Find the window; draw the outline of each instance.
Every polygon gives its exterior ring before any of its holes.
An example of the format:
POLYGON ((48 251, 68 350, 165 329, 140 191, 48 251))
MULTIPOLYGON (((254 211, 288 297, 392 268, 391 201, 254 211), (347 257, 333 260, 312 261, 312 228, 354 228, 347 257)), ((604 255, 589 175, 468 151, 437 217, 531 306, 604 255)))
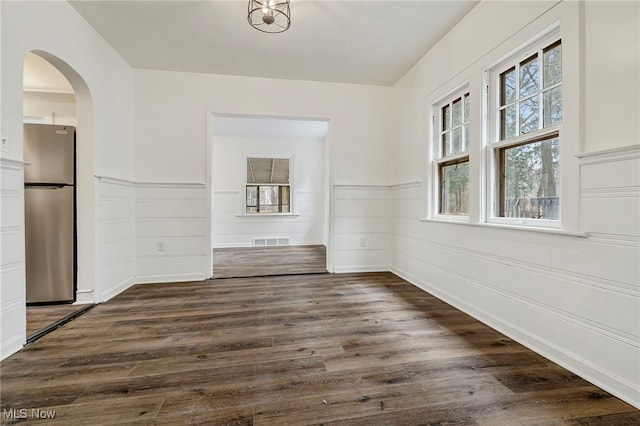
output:
POLYGON ((434 118, 436 137, 435 135, 433 149, 435 180, 438 184, 435 189, 436 197, 436 215, 447 216, 468 216, 469 184, 469 156, 468 152, 469 142, 469 93, 464 91, 436 105, 434 118))
POLYGON ((291 213, 290 163, 290 158, 270 158, 246 157, 246 213, 291 213))
POLYGON ((500 218, 517 218, 523 223, 531 224, 528 219, 553 221, 560 222, 560 126, 562 122, 562 46, 560 40, 546 41, 493 71, 492 76, 494 98, 492 112, 494 126, 491 133, 490 146, 493 160, 495 188, 493 208, 493 216, 500 218))

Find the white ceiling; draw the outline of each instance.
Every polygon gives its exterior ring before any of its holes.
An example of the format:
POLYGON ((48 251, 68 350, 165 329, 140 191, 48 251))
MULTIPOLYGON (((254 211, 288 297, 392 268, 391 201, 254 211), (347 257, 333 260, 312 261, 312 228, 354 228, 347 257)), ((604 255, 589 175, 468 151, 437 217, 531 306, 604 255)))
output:
POLYGON ((279 34, 265 34, 251 28, 247 22, 247 0, 169 1, 94 1, 70 0, 73 7, 135 68, 235 75, 258 77, 353 83, 390 86, 396 82, 448 31, 477 4, 478 0, 463 0, 363 1, 355 0, 333 1, 291 0, 291 29, 279 34))

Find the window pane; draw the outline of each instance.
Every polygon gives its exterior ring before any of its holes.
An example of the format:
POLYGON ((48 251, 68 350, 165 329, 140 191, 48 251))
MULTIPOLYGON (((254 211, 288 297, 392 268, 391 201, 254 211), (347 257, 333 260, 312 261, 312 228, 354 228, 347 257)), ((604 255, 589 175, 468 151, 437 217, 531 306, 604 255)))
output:
POLYGON ((442 129, 445 130, 449 129, 450 117, 450 109, 449 105, 447 105, 442 108, 442 129))
POLYGON ((543 97, 544 101, 543 105, 544 123, 544 128, 562 123, 562 86, 556 86, 556 87, 545 92, 544 91, 543 97))
POLYGON ((544 86, 545 88, 557 83, 561 82, 562 78, 561 49, 561 45, 558 43, 551 46, 545 50, 543 55, 544 71, 544 86))
POLYGON ((441 199, 440 214, 463 215, 468 215, 469 173, 469 160, 460 163, 449 165, 444 165, 440 167, 441 188, 441 199))
POLYGON ((452 153, 454 154, 458 153, 462 151, 461 147, 462 143, 462 128, 459 127, 452 130, 453 141, 452 142, 452 153))
POLYGON ((258 187, 256 186, 247 186, 246 189, 246 203, 247 207, 252 206, 257 206, 257 191, 258 187))
POLYGON ((278 211, 279 200, 278 193, 278 186, 265 185, 259 187, 260 196, 260 200, 259 211, 269 213, 277 213, 278 211))
POLYGON ((559 172, 559 138, 556 137, 502 150, 501 157, 504 162, 504 176, 502 184, 502 210, 501 215, 505 217, 559 219, 559 199, 558 194, 559 172))
POLYGON ((532 94, 538 90, 538 83, 539 79, 538 74, 538 60, 537 55, 535 55, 520 64, 520 88, 519 92, 521 98, 532 94))
POLYGON ((512 102, 515 100, 515 93, 516 79, 515 68, 511 68, 511 69, 505 72, 500 75, 500 84, 501 88, 500 93, 500 105, 502 106, 512 102))
POLYGON ((465 151, 468 149, 469 143, 469 123, 467 123, 464 125, 463 144, 462 142, 461 152, 465 151))
POLYGON ((516 136, 516 105, 511 105, 500 111, 500 118, 501 126, 500 131, 500 139, 502 140, 510 138, 516 136))
POLYGON ((442 156, 448 156, 452 154, 452 149, 450 137, 450 132, 449 132, 442 134, 442 156))
POLYGON ((290 211, 290 187, 286 186, 281 186, 281 195, 282 207, 281 212, 285 213, 289 213, 290 211))
POLYGON ((464 123, 468 123, 470 121, 469 117, 470 113, 469 111, 470 107, 469 100, 469 94, 466 94, 464 97, 464 123))
POLYGON ((452 114, 453 118, 452 127, 461 126, 462 122, 462 104, 461 99, 458 99, 452 103, 452 114))
POLYGON ((528 133, 539 129, 539 94, 520 103, 519 113, 520 127, 520 134, 528 133))

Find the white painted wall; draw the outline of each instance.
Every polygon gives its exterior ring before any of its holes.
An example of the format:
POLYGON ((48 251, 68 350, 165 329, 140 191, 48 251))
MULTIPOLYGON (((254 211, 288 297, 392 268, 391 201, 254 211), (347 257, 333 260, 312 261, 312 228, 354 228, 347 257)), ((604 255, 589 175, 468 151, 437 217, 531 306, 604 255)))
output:
POLYGON ((217 113, 226 113, 331 119, 333 133, 330 137, 331 175, 334 183, 349 184, 387 184, 389 179, 389 131, 390 97, 392 89, 384 87, 201 74, 143 70, 135 70, 136 118, 135 174, 138 181, 175 181, 206 182, 207 136, 207 110, 217 113))
MULTIPOLYGON (((135 70, 136 117, 135 178, 137 182, 156 185, 154 197, 168 200, 183 196, 192 200, 173 215, 174 210, 165 207, 162 220, 154 222, 145 217, 144 236, 152 243, 138 248, 137 254, 145 259, 144 264, 138 259, 137 270, 149 270, 152 264, 165 265, 168 273, 165 277, 154 275, 155 280, 170 281, 196 273, 203 278, 211 275, 210 245, 201 242, 209 236, 210 198, 196 199, 190 194, 193 186, 206 188, 205 197, 210 193, 211 152, 214 147, 210 113, 329 119, 331 124, 328 139, 328 153, 330 188, 334 185, 386 185, 389 180, 389 135, 392 88, 330 83, 294 81, 145 70, 135 70), (170 232, 186 233, 189 237, 159 253, 155 244, 170 232)), ((335 247, 345 250, 337 255, 351 252, 351 259, 334 259, 337 264, 364 269, 380 264, 378 250, 388 250, 388 239, 372 239, 368 247, 363 248, 351 241, 337 240, 335 247)), ((357 223, 359 218, 352 216, 350 222, 357 223)), ((330 245, 335 235, 329 235, 330 245)))
POLYGON ((640 406, 640 242, 640 150, 638 88, 640 76, 638 69, 640 46, 639 2, 481 2, 396 85, 395 105, 391 202, 391 262, 393 271, 634 405, 640 406), (563 141, 565 196, 570 201, 571 221, 564 227, 584 233, 586 237, 482 226, 481 136, 483 69, 540 30, 559 20, 561 26, 565 67, 563 141), (470 225, 421 220, 426 214, 426 195, 429 184, 427 157, 430 105, 442 94, 467 81, 471 92, 471 204, 475 208, 470 214, 470 225))
POLYGON ((23 94, 23 113, 25 117, 43 117, 46 124, 77 126, 75 96, 71 94, 40 92, 26 91, 23 94))
POLYGON ((133 235, 126 219, 116 221, 127 235, 120 242, 100 240, 112 213, 121 207, 121 203, 100 188, 102 184, 94 175, 110 176, 130 179, 133 175, 133 72, 126 62, 107 44, 67 2, 1 2, 1 105, 0 120, 3 133, 8 141, 8 151, 0 153, 3 173, 0 189, 2 212, 2 227, 0 231, 3 248, 0 261, 0 315, 2 323, 0 356, 4 357, 18 350, 25 341, 25 319, 24 228, 22 170, 23 67, 25 56, 29 51, 37 50, 54 62, 73 85, 78 103, 78 237, 79 251, 78 300, 82 302, 100 301, 103 294, 110 294, 109 289, 120 286, 121 275, 108 267, 114 260, 105 258, 116 251, 128 258, 131 267, 124 273, 132 283, 133 273, 133 235), (95 192, 105 194, 98 203, 95 192))
POLYGON ((333 241, 331 253, 334 272, 365 272, 386 271, 390 270, 390 240, 391 232, 390 209, 390 193, 391 187, 387 185, 343 185, 335 184, 333 188, 333 194, 331 206, 332 235, 333 241))
POLYGON ((640 86, 640 3, 636 1, 589 1, 585 3, 584 18, 585 42, 585 94, 584 98, 585 116, 584 146, 582 151, 589 152, 627 146, 633 144, 640 144, 640 86))
POLYGON ((202 280, 211 277, 211 249, 209 237, 210 221, 207 206, 210 200, 209 191, 204 183, 153 182, 136 182, 135 187, 136 198, 135 211, 136 252, 135 279, 136 283, 163 282, 174 282, 202 280), (157 244, 162 243, 161 250, 157 244))
POLYGON ((325 191, 324 168, 324 139, 315 139, 226 136, 214 136, 213 142, 212 205, 212 247, 247 247, 252 245, 253 238, 274 237, 289 237, 292 245, 324 244, 325 191), (244 188, 243 165, 247 156, 292 156, 291 173, 293 216, 248 216, 244 214, 243 207, 244 188))

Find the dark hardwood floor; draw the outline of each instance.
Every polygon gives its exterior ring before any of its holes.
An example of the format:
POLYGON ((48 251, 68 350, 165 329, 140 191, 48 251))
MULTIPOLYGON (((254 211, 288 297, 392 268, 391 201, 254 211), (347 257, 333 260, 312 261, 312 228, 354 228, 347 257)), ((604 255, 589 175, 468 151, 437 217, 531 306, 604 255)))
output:
POLYGON ((235 248, 219 248, 213 249, 213 278, 226 278, 249 277, 294 274, 326 273, 326 247, 322 245, 306 245, 302 246, 247 247, 235 248))
POLYGON ((53 323, 73 313, 85 308, 86 305, 60 304, 56 305, 27 306, 26 310, 27 316, 27 327, 26 332, 27 336, 30 336, 53 323))
POLYGON ((391 274, 325 274, 215 280, 192 283, 137 285, 58 329, 0 363, 2 423, 11 423, 27 409, 24 424, 101 425, 110 424, 300 425, 639 425, 640 411, 391 274), (32 409, 55 413, 55 419, 44 422, 33 417, 32 409))

